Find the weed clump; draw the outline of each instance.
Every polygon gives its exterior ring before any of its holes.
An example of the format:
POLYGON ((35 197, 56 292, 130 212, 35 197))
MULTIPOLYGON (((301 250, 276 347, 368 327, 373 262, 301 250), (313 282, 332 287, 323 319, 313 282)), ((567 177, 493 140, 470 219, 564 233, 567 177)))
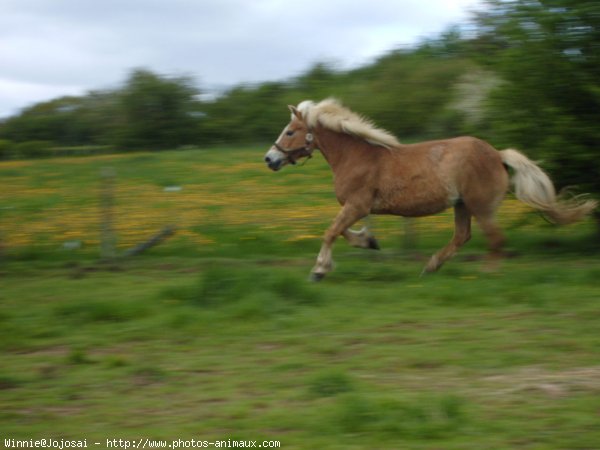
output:
POLYGON ((10 375, 2 374, 0 372, 0 391, 3 390, 14 389, 20 387, 22 383, 22 380, 10 375))
POLYGON ((81 365, 90 364, 93 362, 84 350, 76 348, 72 348, 67 357, 67 363, 74 365, 81 365))
POLYGON ((334 426, 339 428, 345 433, 373 433, 395 439, 400 438, 418 440, 431 440, 442 439, 456 432, 463 427, 466 421, 464 402, 459 398, 452 396, 445 396, 438 398, 403 400, 373 400, 354 392, 340 397, 333 415, 334 426))
POLYGON ((197 282, 191 285, 174 287, 163 290, 162 297, 170 301, 175 301, 198 307, 213 309, 228 308, 235 316, 246 317, 284 311, 295 306, 317 304, 321 299, 320 292, 300 278, 287 272, 276 269, 258 268, 241 266, 235 267, 224 265, 213 265, 205 269, 197 282))
POLYGON ((73 302, 62 304, 55 308, 55 315, 61 319, 68 319, 82 323, 107 322, 125 322, 135 320, 148 314, 148 307, 139 301, 116 299, 104 299, 102 300, 92 300, 85 302, 73 302))
POLYGON ((309 390, 313 397, 329 397, 344 393, 353 391, 354 387, 352 381, 349 376, 342 372, 332 371, 320 373, 309 382, 309 390))

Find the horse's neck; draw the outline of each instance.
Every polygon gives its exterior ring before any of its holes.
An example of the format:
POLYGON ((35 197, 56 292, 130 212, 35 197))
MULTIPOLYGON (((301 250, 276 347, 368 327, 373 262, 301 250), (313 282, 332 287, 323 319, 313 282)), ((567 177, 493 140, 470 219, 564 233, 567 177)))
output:
POLYGON ((317 140, 320 150, 326 160, 335 174, 341 166, 361 157, 361 153, 367 150, 364 146, 353 137, 340 133, 334 132, 320 127, 316 134, 317 140))

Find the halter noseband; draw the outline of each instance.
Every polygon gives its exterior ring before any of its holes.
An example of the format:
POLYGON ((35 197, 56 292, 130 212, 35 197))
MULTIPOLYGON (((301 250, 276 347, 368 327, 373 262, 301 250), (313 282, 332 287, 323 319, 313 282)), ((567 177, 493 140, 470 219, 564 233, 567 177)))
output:
POLYGON ((284 148, 276 142, 274 144, 277 150, 283 153, 291 164, 295 165, 297 160, 303 157, 311 158, 314 150, 314 138, 313 134, 309 132, 305 137, 305 146, 299 147, 292 149, 286 149, 284 148))

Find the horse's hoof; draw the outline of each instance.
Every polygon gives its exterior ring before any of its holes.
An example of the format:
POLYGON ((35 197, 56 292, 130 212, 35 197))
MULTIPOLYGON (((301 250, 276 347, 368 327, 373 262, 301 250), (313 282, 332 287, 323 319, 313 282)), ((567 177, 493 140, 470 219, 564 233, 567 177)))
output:
POLYGON ((421 271, 420 276, 421 277, 427 276, 435 273, 436 271, 437 273, 437 269, 431 269, 427 267, 426 267, 421 271))
POLYGON ((378 241, 373 237, 369 237, 368 240, 368 247, 369 249, 380 250, 380 247, 378 241))
POLYGON ((311 273, 310 278, 309 278, 311 282, 319 282, 324 278, 326 274, 324 273, 311 273))
POLYGON ((437 272, 442 265, 443 264, 435 254, 434 256, 432 256, 427 264, 421 273, 421 277, 422 276, 430 274, 437 272))

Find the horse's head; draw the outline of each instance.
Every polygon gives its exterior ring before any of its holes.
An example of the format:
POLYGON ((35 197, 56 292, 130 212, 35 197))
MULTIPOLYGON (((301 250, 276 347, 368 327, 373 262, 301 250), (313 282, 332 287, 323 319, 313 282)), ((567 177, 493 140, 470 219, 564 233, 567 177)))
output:
POLYGON ((264 159, 270 169, 277 171, 287 164, 296 164, 298 160, 306 157, 310 158, 315 148, 314 136, 303 118, 301 105, 297 108, 293 106, 289 106, 291 113, 291 122, 285 127, 277 140, 266 154, 264 159))

